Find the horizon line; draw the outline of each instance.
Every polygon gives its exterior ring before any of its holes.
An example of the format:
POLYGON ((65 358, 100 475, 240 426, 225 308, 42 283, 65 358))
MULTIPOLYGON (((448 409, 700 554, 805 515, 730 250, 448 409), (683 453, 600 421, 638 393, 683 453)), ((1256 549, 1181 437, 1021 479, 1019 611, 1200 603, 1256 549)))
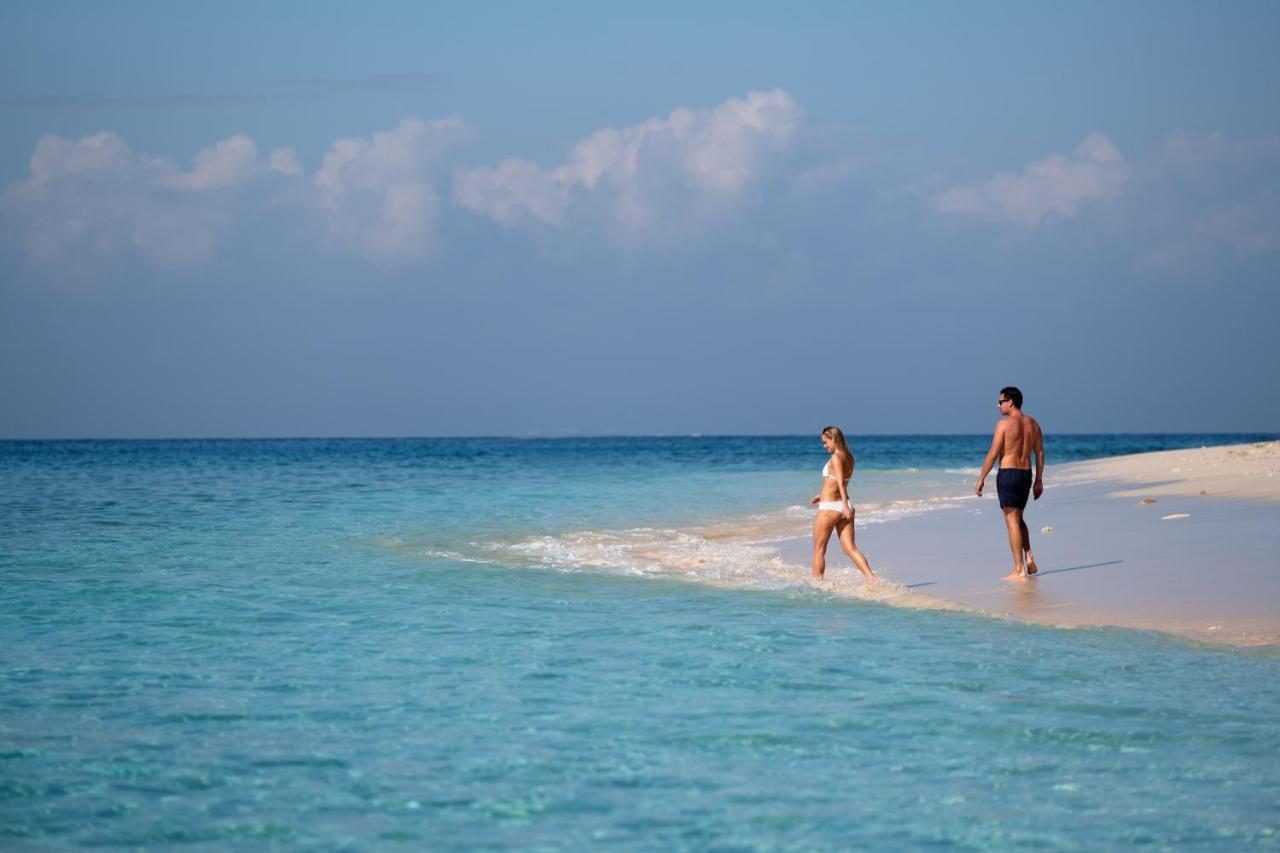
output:
MULTIPOLYGON (((0 443, 39 442, 107 442, 270 441, 406 441, 429 440, 512 440, 520 441, 555 440, 641 439, 790 438, 811 437, 811 433, 723 433, 669 432, 665 433, 501 434, 352 435, 158 436, 96 437, 14 437, 0 438, 0 443)), ((1280 431, 1255 430, 1195 431, 1066 431, 1047 434, 1061 436, 1272 436, 1280 439, 1280 431)), ((889 432, 845 433, 852 437, 870 438, 985 437, 989 433, 985 432, 889 432)))

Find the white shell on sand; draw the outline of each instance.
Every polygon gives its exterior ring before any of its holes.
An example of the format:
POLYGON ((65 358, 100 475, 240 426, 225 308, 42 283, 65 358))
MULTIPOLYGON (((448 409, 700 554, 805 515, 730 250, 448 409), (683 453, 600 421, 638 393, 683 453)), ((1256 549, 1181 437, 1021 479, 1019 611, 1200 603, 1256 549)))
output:
POLYGON ((1162 520, 1174 520, 1188 518, 1190 514, 1186 513, 1176 513, 1168 515, 1162 517, 1162 520))

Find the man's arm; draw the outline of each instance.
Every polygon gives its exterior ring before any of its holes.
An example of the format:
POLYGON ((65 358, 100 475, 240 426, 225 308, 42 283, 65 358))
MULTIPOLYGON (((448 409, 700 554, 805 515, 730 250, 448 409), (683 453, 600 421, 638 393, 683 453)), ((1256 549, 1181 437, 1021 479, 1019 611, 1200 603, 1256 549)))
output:
POLYGON ((984 461, 975 489, 976 494, 981 498, 986 478, 994 465, 996 460, 1002 453, 1005 422, 1001 421, 997 425, 993 434, 992 443, 984 461))
POLYGON ((1044 456, 1043 439, 1042 431, 1037 421, 1035 432, 1035 442, 1033 450, 1036 458, 1036 472, 1033 487, 1033 499, 1038 499, 1042 495, 1043 489, 1043 474, 1045 462, 1044 456))

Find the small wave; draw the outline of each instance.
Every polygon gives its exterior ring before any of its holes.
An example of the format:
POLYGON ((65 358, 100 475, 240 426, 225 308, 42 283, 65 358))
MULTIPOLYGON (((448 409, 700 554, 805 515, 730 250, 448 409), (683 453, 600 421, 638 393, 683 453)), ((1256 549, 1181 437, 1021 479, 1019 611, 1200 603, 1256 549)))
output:
POLYGON ((556 568, 589 568, 611 570, 633 575, 659 575, 695 577, 710 581, 743 581, 752 586, 773 586, 785 567, 776 548, 742 541, 717 540, 695 532, 670 529, 639 528, 625 531, 584 531, 554 536, 541 536, 510 544, 489 543, 491 556, 506 556, 515 562, 538 564, 556 568))
MULTIPOLYGON (((421 557, 458 562, 480 564, 491 564, 495 561, 480 554, 470 554, 448 549, 420 548, 408 549, 411 553, 421 557)), ((471 543, 477 547, 486 547, 480 543, 471 543)))
POLYGON ((488 543, 489 553, 505 562, 570 571, 595 570, 636 577, 662 577, 724 588, 778 591, 787 590, 824 594, 843 599, 855 599, 918 609, 965 609, 961 605, 924 595, 884 577, 876 584, 868 584, 857 570, 848 564, 835 544, 828 554, 828 570, 822 582, 813 580, 809 566, 786 562, 778 548, 767 544, 742 541, 717 541, 690 530, 644 528, 622 531, 584 531, 556 536, 541 536, 510 544, 488 543))

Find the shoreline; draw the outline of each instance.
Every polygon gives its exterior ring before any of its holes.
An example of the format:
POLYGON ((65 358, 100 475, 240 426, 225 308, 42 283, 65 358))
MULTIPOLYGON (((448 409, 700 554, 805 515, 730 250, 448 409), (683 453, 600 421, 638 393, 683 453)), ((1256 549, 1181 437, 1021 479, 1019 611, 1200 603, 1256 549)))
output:
MULTIPOLYGON (((1202 641, 1248 646, 1280 643, 1280 510, 1280 441, 1119 456, 1047 467, 1045 497, 1029 504, 1026 518, 1040 574, 1024 582, 1001 580, 1012 564, 1001 511, 993 494, 964 502, 959 508, 857 528, 858 546, 897 591, 897 595, 862 590, 855 570, 833 541, 827 552, 827 582, 833 593, 908 607, 951 608, 1057 627, 1121 627, 1154 630, 1202 641)), ((811 539, 799 538, 779 543, 783 562, 808 568, 811 539)))

